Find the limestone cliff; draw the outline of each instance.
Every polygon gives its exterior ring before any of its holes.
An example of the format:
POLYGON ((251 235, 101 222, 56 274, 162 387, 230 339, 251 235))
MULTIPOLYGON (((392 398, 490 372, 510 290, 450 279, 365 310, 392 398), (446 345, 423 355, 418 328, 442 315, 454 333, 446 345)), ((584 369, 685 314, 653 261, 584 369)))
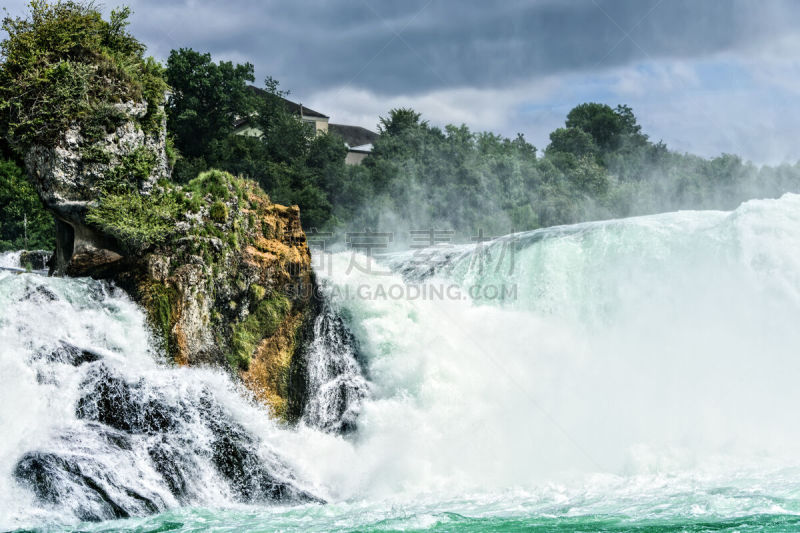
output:
POLYGON ((88 124, 74 125, 52 146, 33 145, 25 156, 26 168, 44 203, 56 218, 56 252, 51 265, 51 273, 80 275, 85 266, 117 262, 122 256, 115 250, 119 247, 109 237, 85 222, 90 207, 104 194, 123 185, 131 185, 137 190, 147 194, 159 180, 169 178, 166 151, 166 129, 161 108, 161 126, 147 133, 139 122, 149 111, 145 102, 127 102, 108 106, 100 119, 88 124))
POLYGON ((276 415, 290 420, 301 414, 304 382, 298 375, 298 357, 303 335, 314 312, 306 296, 313 284, 309 251, 300 224, 299 208, 274 205, 256 184, 218 171, 205 172, 183 187, 170 182, 164 125, 148 133, 136 120, 148 107, 143 103, 115 104, 110 119, 101 124, 101 129, 88 132, 85 124, 69 129, 54 146, 35 146, 27 152, 26 167, 45 205, 57 219, 57 250, 50 264, 51 274, 105 278, 114 281, 147 309, 154 331, 163 341, 166 352, 177 364, 222 366, 239 375, 257 397, 268 404, 276 415))

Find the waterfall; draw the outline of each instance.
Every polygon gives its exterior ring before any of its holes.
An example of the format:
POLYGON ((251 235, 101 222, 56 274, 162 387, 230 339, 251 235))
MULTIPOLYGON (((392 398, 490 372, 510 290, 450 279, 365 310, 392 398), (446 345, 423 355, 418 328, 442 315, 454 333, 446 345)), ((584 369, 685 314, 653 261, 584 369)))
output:
POLYGON ((359 360, 357 342, 345 323, 340 312, 329 298, 323 298, 320 304, 320 310, 314 322, 312 340, 304 351, 307 381, 307 403, 303 417, 303 421, 310 426, 329 432, 348 433, 355 431, 361 403, 368 394, 368 384, 362 372, 362 364, 359 360))
POLYGON ((95 521, 150 514, 182 506, 319 502, 312 488, 295 477, 293 466, 269 440, 281 430, 270 421, 265 411, 247 403, 226 375, 220 372, 174 368, 161 363, 147 330, 142 310, 110 284, 84 279, 55 279, 32 274, 0 273, 0 427, 5 428, 0 450, 0 528, 37 517, 57 521, 95 521))
POLYGON ((333 254, 330 268, 321 278, 335 287, 334 300, 348 318, 370 379, 370 396, 362 402, 358 423, 357 460, 345 467, 370 481, 372 493, 390 495, 400 486, 409 491, 440 490, 449 494, 527 486, 563 476, 601 472, 615 475, 691 469, 698 464, 758 465, 765 456, 781 464, 794 464, 800 436, 791 421, 800 396, 795 383, 800 373, 800 225, 800 196, 789 194, 780 199, 749 201, 733 211, 689 211, 545 229, 511 235, 486 243, 408 252, 385 257, 376 276, 352 267, 352 253, 333 254))

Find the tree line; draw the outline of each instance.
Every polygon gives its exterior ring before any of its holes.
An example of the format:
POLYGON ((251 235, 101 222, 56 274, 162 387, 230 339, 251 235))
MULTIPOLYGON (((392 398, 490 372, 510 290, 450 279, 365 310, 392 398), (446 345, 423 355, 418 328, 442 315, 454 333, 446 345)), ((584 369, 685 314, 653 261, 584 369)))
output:
POLYGON ((664 143, 651 141, 642 130, 630 106, 580 103, 567 114, 564 126, 553 131, 542 154, 521 135, 511 139, 488 132, 474 132, 464 125, 433 126, 412 109, 393 109, 378 121, 379 138, 361 166, 344 166, 345 144, 334 134, 309 134, 300 121, 280 103, 284 94, 270 77, 261 93, 246 90, 254 80, 252 64, 215 63, 210 55, 183 48, 172 52, 166 66, 167 81, 174 90, 168 113, 168 126, 183 157, 175 166, 175 178, 180 181, 192 178, 200 170, 215 167, 256 180, 276 202, 299 204, 305 229, 347 231, 445 228, 467 236, 480 230, 497 235, 511 231, 684 209, 732 209, 747 199, 800 191, 800 165, 756 166, 728 153, 711 159, 670 151, 664 143), (263 134, 260 138, 233 134, 234 120, 247 115, 263 134))

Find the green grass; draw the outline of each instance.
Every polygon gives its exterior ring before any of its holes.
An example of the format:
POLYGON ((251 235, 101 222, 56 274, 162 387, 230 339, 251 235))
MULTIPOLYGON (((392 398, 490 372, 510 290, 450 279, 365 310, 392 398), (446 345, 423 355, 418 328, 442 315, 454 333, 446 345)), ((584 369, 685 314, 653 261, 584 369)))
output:
POLYGON ((230 200, 230 191, 229 186, 232 182, 232 176, 225 172, 214 169, 198 174, 198 177, 190 181, 187 186, 187 190, 201 197, 205 197, 210 195, 212 199, 222 201, 230 200))
POLYGON ((91 207, 87 215, 87 221, 106 233, 117 239, 129 253, 166 242, 176 231, 175 224, 183 209, 178 197, 170 191, 155 191, 150 195, 145 196, 135 191, 127 191, 103 196, 95 206, 91 207))

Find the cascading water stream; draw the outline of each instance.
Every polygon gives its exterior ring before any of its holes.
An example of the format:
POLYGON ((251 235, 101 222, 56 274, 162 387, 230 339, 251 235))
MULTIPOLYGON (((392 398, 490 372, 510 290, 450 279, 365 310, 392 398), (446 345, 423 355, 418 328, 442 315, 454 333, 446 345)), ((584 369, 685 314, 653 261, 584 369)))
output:
POLYGON ((9 252, 0 254, 0 268, 17 269, 21 268, 20 260, 21 252, 18 251, 14 252, 9 252))
POLYGON ((360 405, 368 394, 368 384, 363 374, 362 364, 358 355, 358 344, 337 310, 329 299, 321 299, 319 312, 314 322, 312 340, 304 351, 305 366, 308 399, 302 421, 310 426, 327 432, 348 433, 355 431, 360 405))

